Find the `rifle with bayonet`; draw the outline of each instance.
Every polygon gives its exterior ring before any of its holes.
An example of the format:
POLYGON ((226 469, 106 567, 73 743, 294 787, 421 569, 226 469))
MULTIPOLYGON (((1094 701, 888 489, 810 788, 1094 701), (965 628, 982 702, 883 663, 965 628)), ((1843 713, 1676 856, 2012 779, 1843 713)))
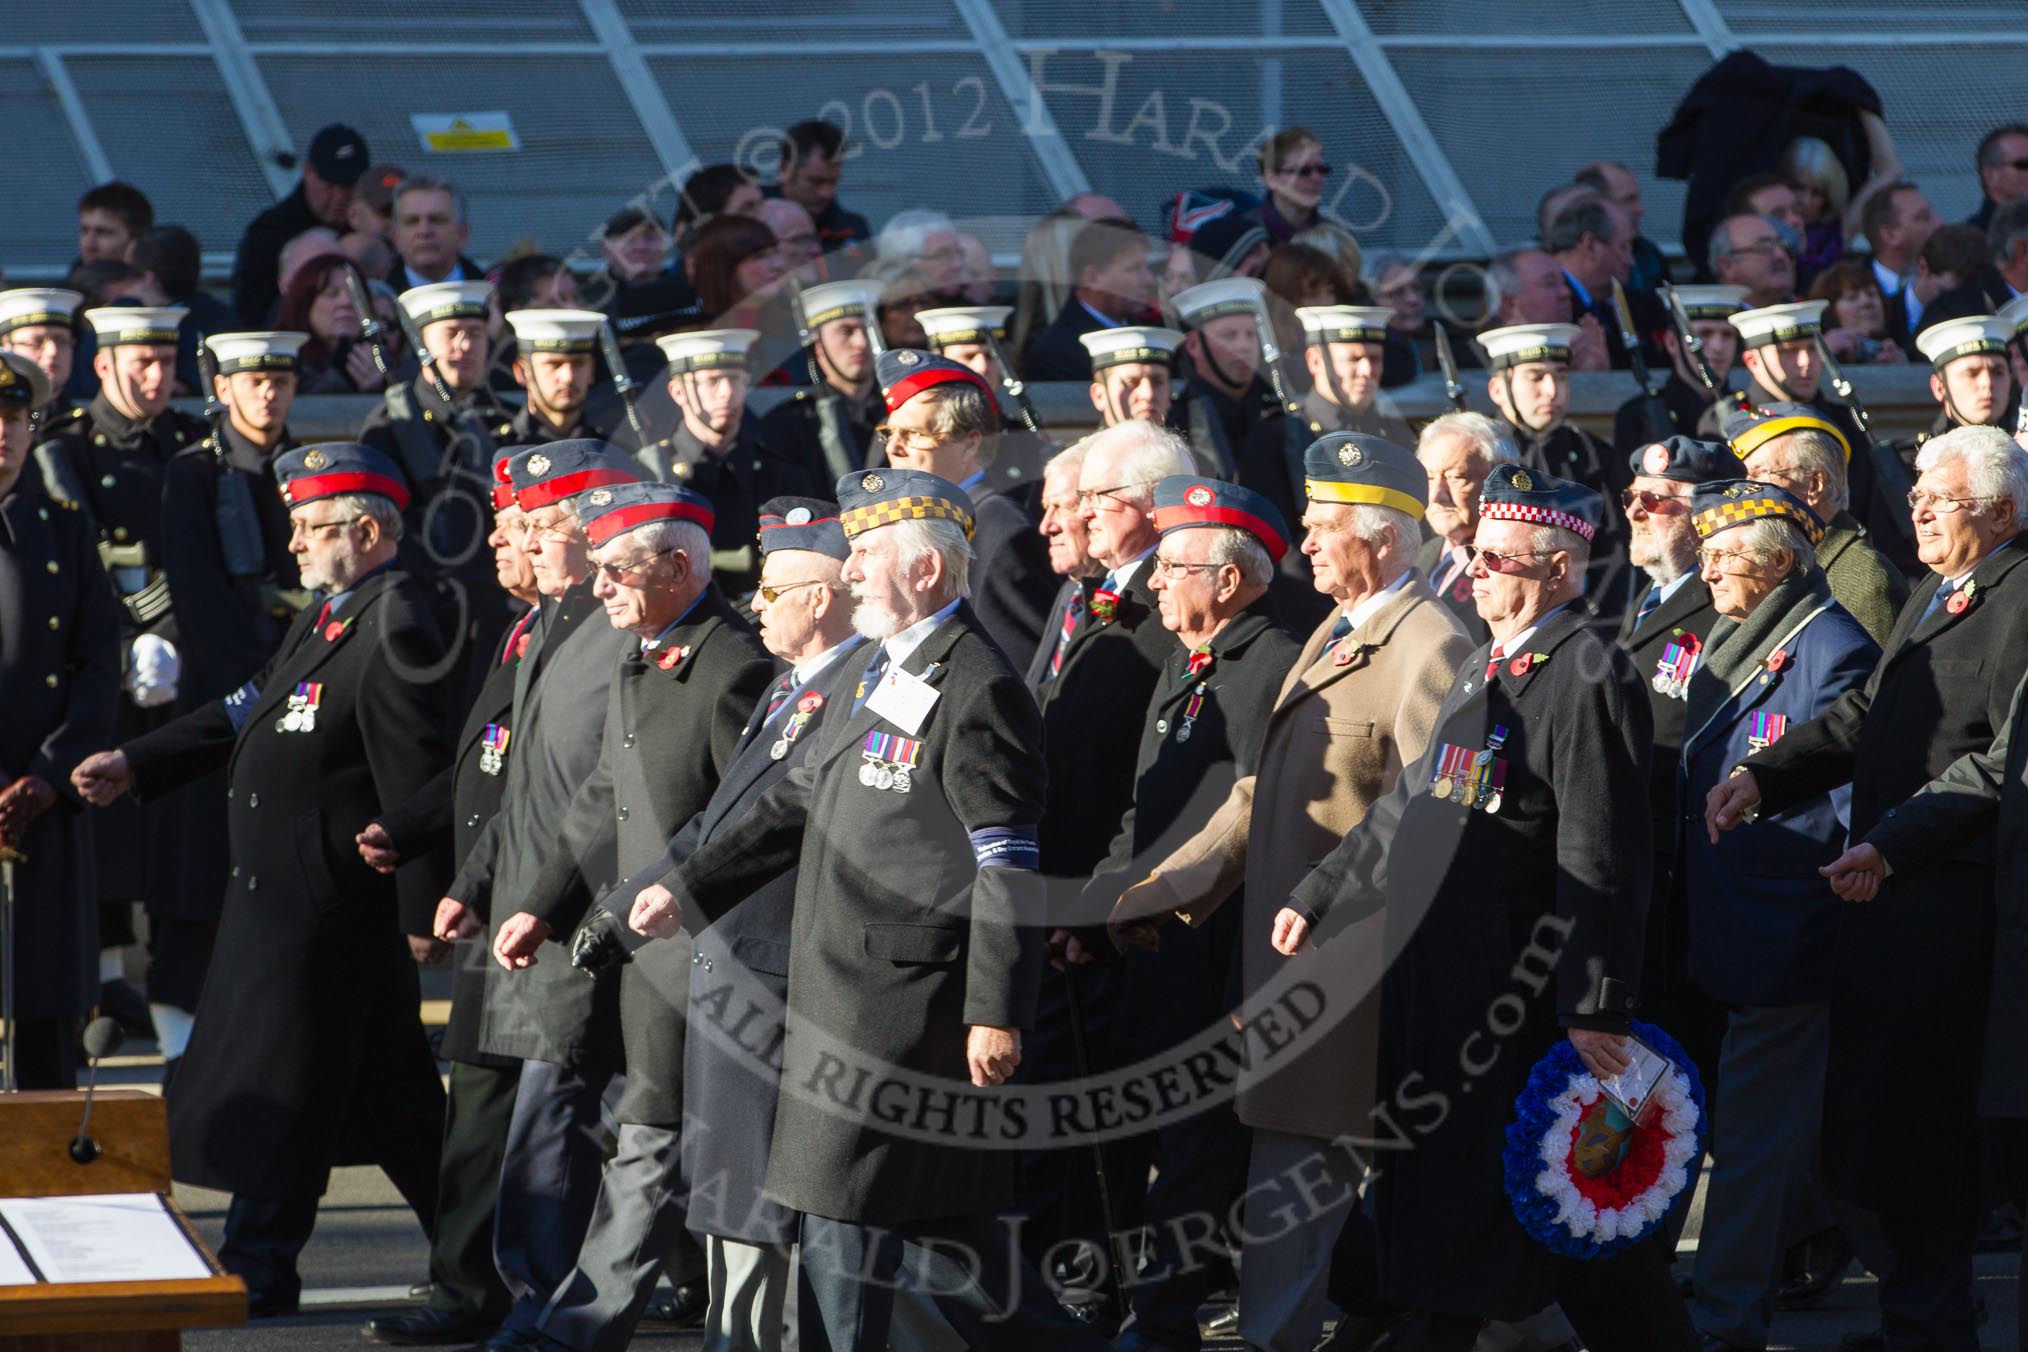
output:
POLYGON ((635 397, 637 386, 626 364, 624 355, 610 320, 602 319, 598 327, 603 353, 609 369, 615 392, 619 399, 636 442, 636 449, 645 450, 651 440, 641 419, 635 397))
POLYGON ((388 360, 383 331, 359 272, 351 266, 341 266, 349 295, 357 313, 360 335, 383 381, 383 401, 403 466, 413 485, 419 486, 436 478, 441 472, 441 453, 421 417, 408 382, 400 378, 388 360))
POLYGON ((1875 491, 1892 510, 1888 512, 1907 541, 1914 541, 1914 524, 1909 512, 1900 509, 1913 487, 1913 479, 1894 448, 1878 441, 1872 436, 1870 419, 1850 382, 1830 352, 1820 331, 1812 337, 1824 376, 1839 399, 1850 411, 1872 465, 1875 491))
POLYGON ((1468 407, 1464 387, 1460 380, 1453 350, 1445 327, 1441 321, 1432 320, 1436 352, 1445 386, 1446 397, 1454 412, 1466 412, 1468 407))
MULTIPOLYGON (((804 353, 816 421, 820 451, 832 482, 866 468, 865 456, 855 450, 857 440, 849 426, 844 398, 824 374, 817 347, 818 335, 809 323, 801 283, 791 274, 784 278, 792 316, 797 327, 799 343, 804 353)), ((877 318, 868 314, 865 318, 871 352, 877 355, 878 347, 872 346, 877 328, 877 318)))
POLYGON ((1731 392, 1721 385, 1705 357, 1702 340, 1695 334, 1694 328, 1673 286, 1664 283, 1660 288, 1681 350, 1692 371, 1717 403, 1730 397, 1736 410, 1745 410, 1751 406, 1744 392, 1731 392))
POLYGON ((1639 399, 1648 442, 1661 442, 1677 433, 1667 405, 1651 387, 1639 339, 1624 289, 1620 281, 1615 277, 1611 283, 1613 308, 1623 348, 1628 356, 1630 371, 1640 391, 1639 399))
POLYGON ((493 447, 492 439, 469 405, 461 406, 444 378, 437 358, 428 348, 419 327, 405 308, 397 304, 395 310, 406 341, 417 358, 423 374, 429 379, 433 391, 449 415, 452 440, 448 454, 437 454, 434 472, 415 481, 418 487, 456 472, 460 466, 459 447, 469 445, 473 453, 466 459, 475 483, 486 485, 489 494, 492 480, 491 454, 493 447))
POLYGON ((197 362, 206 397, 204 416, 213 428, 206 444, 212 451, 216 471, 213 510, 214 525, 226 573, 252 613, 267 617, 275 625, 268 637, 279 642, 283 627, 310 601, 308 590, 280 588, 272 578, 253 488, 247 476, 234 470, 227 459, 227 411, 217 396, 218 373, 214 356, 201 335, 197 345, 197 362))

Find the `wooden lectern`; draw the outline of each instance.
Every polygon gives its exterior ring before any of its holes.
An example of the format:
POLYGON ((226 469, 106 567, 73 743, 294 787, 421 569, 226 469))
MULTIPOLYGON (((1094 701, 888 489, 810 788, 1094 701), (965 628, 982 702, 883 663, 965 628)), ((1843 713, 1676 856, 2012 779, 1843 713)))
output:
MULTIPOLYGON (((0 1286, 0 1352, 178 1352, 182 1328, 244 1324, 248 1313, 246 1288, 240 1279, 220 1272, 214 1258, 171 1200, 170 1207, 214 1273, 199 1280, 0 1286)), ((171 1186, 165 1103, 143 1090, 99 1090, 93 1102, 91 1133, 102 1151, 91 1165, 75 1164, 68 1150, 78 1128, 85 1097, 81 1092, 27 1092, 0 1096, 0 1198, 154 1192, 168 1197, 171 1186)))

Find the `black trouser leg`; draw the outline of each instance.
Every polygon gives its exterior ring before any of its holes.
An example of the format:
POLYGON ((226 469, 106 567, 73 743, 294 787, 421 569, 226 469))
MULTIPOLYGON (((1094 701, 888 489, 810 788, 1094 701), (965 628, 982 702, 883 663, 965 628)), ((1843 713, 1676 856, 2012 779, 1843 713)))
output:
POLYGON ((519 1078, 519 1064, 501 1068, 452 1061, 438 1180, 436 1225, 431 1249, 430 1274, 434 1288, 432 1304, 494 1321, 504 1315, 511 1301, 492 1257, 493 1220, 507 1135, 519 1078))
POLYGON ((302 1288, 296 1262, 315 1226, 318 1198, 277 1200, 233 1195, 225 1219, 224 1238, 218 1253, 221 1267, 245 1281, 251 1306, 288 1311, 295 1309, 302 1288))

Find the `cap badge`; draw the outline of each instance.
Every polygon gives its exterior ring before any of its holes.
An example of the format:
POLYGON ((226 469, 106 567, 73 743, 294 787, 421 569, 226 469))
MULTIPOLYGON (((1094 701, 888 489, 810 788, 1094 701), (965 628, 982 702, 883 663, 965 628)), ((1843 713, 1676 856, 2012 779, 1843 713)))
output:
POLYGON ((1214 496, 1211 490, 1207 487, 1201 485, 1192 488, 1185 494, 1185 500, 1190 506, 1202 508, 1212 504, 1214 496))
POLYGON ((1513 474, 1510 481, 1512 488, 1517 491, 1525 492, 1532 491, 1534 486, 1531 476, 1524 470, 1516 469, 1513 474))
POLYGON ((806 507, 797 507, 788 511, 784 518, 784 524, 790 526, 801 526, 809 523, 812 518, 812 512, 806 507))
POLYGON ((312 449, 306 453, 303 462, 305 468, 312 471, 322 470, 329 463, 326 454, 320 450, 312 449))
POLYGON ((603 507, 609 505, 613 500, 613 493, 608 489, 601 488, 593 491, 588 497, 589 504, 595 507, 603 507))
POLYGON ((1754 492, 1754 488, 1745 483, 1737 483, 1727 488, 1723 495, 1731 500, 1746 496, 1754 492))
POLYGON ((902 350, 896 354, 896 359, 899 364, 905 366, 912 366, 918 364, 922 360, 919 354, 911 350, 902 350))
POLYGON ((884 481, 878 474, 867 473, 860 482, 860 486, 863 491, 870 493, 879 492, 884 486, 884 481))
POLYGON ((16 378, 11 367, 0 363, 0 388, 11 388, 16 378))
POLYGON ((527 463, 527 468, 531 475, 539 476, 546 475, 551 468, 551 461, 546 455, 538 453, 530 457, 527 463))
POLYGON ((1670 453, 1667 448, 1659 444, 1654 444, 1649 446, 1644 455, 1643 467, 1646 473, 1653 476, 1663 475, 1668 469, 1670 462, 1670 453))
POLYGON ((1360 449, 1355 446, 1346 445, 1337 452, 1337 458, 1342 465, 1348 468, 1356 467, 1363 462, 1364 456, 1360 449))

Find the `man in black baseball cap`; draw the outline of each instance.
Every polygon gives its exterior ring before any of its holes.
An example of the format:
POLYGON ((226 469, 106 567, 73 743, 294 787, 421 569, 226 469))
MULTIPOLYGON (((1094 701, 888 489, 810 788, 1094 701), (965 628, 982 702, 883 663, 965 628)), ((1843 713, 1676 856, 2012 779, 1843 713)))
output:
POLYGON ((278 258, 283 244, 306 230, 322 225, 344 233, 349 227, 349 212, 354 190, 371 162, 367 144, 359 132, 344 124, 331 124, 317 131, 301 161, 301 181, 289 195, 256 217, 246 230, 237 250, 232 275, 232 305, 241 326, 259 330, 268 320, 278 297, 278 258))

